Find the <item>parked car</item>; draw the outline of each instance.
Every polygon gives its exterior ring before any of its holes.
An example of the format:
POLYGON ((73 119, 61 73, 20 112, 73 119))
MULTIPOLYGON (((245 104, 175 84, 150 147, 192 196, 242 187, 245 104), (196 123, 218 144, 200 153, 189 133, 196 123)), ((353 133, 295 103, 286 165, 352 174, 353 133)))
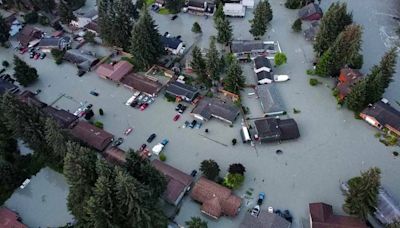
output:
POLYGON ((122 144, 124 140, 122 139, 124 138, 119 137, 121 138, 117 138, 119 139, 113 141, 112 146, 118 146, 122 144))
POLYGON ((169 140, 165 139, 160 143, 156 144, 152 149, 152 152, 157 155, 159 155, 163 149, 168 143, 168 141, 169 140))
POLYGON ((190 123, 189 127, 191 128, 195 128, 193 127, 198 123, 196 122, 198 121, 194 120, 190 123))
POLYGON ((189 174, 193 177, 195 177, 197 174, 197 170, 192 170, 191 174, 189 174))
POLYGON ((143 111, 150 105, 148 103, 144 103, 140 106, 140 110, 143 111))
POLYGON ((32 59, 33 59, 36 53, 34 52, 30 52, 30 56, 28 56, 32 59))
POLYGON ((35 53, 34 59, 36 60, 39 59, 40 55, 40 53, 35 53))
POLYGON ((290 212, 288 211, 290 210, 284 210, 282 216, 284 218, 289 222, 292 223, 293 218, 290 212))
POLYGON ((196 129, 200 129, 202 125, 202 123, 201 122, 197 122, 197 124, 195 126, 196 129))
POLYGON ((256 217, 258 217, 258 216, 260 212, 260 205, 255 205, 252 210, 251 212, 251 216, 252 215, 256 217))
POLYGON ((129 98, 125 104, 128 106, 130 106, 133 101, 135 100, 135 96, 133 96, 129 98))
POLYGON ((147 144, 142 144, 140 148, 139 147, 139 151, 140 151, 144 150, 147 146, 147 144))
POLYGON ((78 75, 80 77, 84 75, 86 72, 87 71, 78 70, 77 76, 78 75))
POLYGON ((182 104, 178 104, 175 108, 175 111, 179 111, 182 107, 183 105, 182 104))
POLYGON ((178 16, 179 15, 173 15, 171 18, 171 20, 175 20, 178 16))
POLYGON ((168 139, 163 139, 161 143, 161 144, 165 146, 166 145, 169 143, 168 139))
POLYGON ((262 205, 263 201, 265 198, 265 193, 264 192, 260 192, 258 198, 257 203, 258 205, 262 205))
POLYGON ((150 143, 155 139, 156 135, 154 132, 153 134, 152 134, 148 137, 147 142, 150 143))
POLYGON ((148 103, 146 102, 150 99, 149 98, 148 96, 145 96, 142 101, 145 103, 148 103))
POLYGON ((173 119, 173 121, 177 121, 180 117, 181 115, 180 114, 176 114, 173 119))
POLYGON ((39 89, 37 89, 34 94, 37 95, 41 93, 41 90, 39 89))
POLYGON ((143 99, 145 95, 141 94, 143 95, 140 95, 137 99, 138 101, 142 101, 142 99, 143 99))
POLYGON ((138 101, 134 101, 129 105, 134 108, 138 105, 138 101))
POLYGON ((21 48, 20 50, 20 54, 23 54, 29 50, 26 48, 21 48))
POLYGON ((150 98, 147 102, 149 104, 151 104, 155 102, 155 99, 154 98, 150 98))
POLYGON ((30 179, 27 179, 21 184, 20 189, 24 189, 30 182, 30 179))
POLYGON ((134 129, 130 127, 128 128, 124 131, 124 135, 129 135, 133 130, 134 129))
POLYGON ((99 93, 98 93, 94 91, 90 91, 90 94, 94 96, 99 96, 99 93))
POLYGON ((180 109, 177 111, 182 114, 184 113, 184 112, 187 108, 187 106, 182 105, 180 109))
POLYGON ((184 128, 185 128, 189 126, 190 124, 190 122, 189 121, 185 121, 183 126, 181 127, 184 128))
POLYGON ((44 59, 46 57, 46 53, 41 53, 40 58, 40 59, 44 59))

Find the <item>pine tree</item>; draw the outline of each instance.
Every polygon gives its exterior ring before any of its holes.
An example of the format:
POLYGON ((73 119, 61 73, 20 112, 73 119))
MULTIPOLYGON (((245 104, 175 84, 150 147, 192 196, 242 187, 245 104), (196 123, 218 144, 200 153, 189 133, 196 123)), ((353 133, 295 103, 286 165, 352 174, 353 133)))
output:
POLYGON ((137 10, 131 0, 114 0, 112 5, 114 14, 112 20, 113 24, 110 36, 113 38, 106 42, 112 45, 123 48, 125 50, 127 50, 129 46, 129 43, 133 26, 134 18, 138 16, 137 10))
POLYGON ((292 28, 294 32, 300 32, 302 29, 302 23, 301 18, 300 20, 299 18, 295 20, 292 26, 292 28))
POLYGON ((130 52, 137 68, 145 68, 156 62, 160 56, 164 53, 164 49, 160 39, 160 35, 157 29, 154 21, 150 15, 146 8, 144 8, 138 21, 133 27, 132 34, 130 52))
POLYGON ((217 25, 217 21, 220 19, 225 19, 225 15, 223 11, 223 5, 221 1, 217 6, 216 10, 214 14, 214 24, 217 25))
POLYGON ((182 0, 168 0, 170 1, 166 1, 165 9, 166 7, 170 12, 174 14, 179 13, 184 5, 184 1, 182 0))
POLYGON ((193 33, 202 33, 201 27, 200 26, 198 22, 194 22, 191 30, 193 33))
POLYGON ((71 7, 68 3, 69 2, 63 1, 65 0, 60 0, 59 8, 58 9, 58 14, 59 12, 61 22, 68 25, 72 20, 76 20, 76 18, 71 7))
MULTIPOLYGON (((267 29, 268 17, 268 12, 267 5, 264 1, 260 1, 257 5, 253 13, 254 17, 251 21, 250 19, 251 27, 249 32, 253 35, 253 36, 256 40, 257 39, 264 35, 267 29)), ((271 19, 272 17, 272 10, 271 12, 271 19)))
POLYGON ((52 12, 55 9, 56 5, 54 0, 32 0, 32 3, 38 8, 48 13, 52 12))
POLYGON ((23 86, 25 87, 37 80, 38 76, 37 71, 36 69, 31 67, 28 65, 26 63, 16 56, 14 56, 14 72, 15 70, 14 76, 19 83, 23 86))
POLYGON ((238 62, 234 61, 228 68, 226 76, 224 79, 224 89, 235 94, 239 94, 240 90, 244 87, 245 81, 242 70, 238 62))
POLYGON ((264 2, 266 6, 266 21, 268 22, 272 21, 273 17, 273 12, 271 6, 269 2, 269 0, 264 0, 264 2))
POLYGON ((327 51, 332 44, 336 39, 339 34, 344 30, 346 26, 352 24, 352 13, 347 13, 347 7, 346 3, 342 3, 336 2, 338 3, 332 3, 328 10, 324 15, 321 21, 320 29, 316 36, 316 40, 314 44, 314 50, 319 57, 326 51, 327 51))
POLYGON ((286 8, 291 9, 297 9, 301 8, 305 6, 311 2, 314 2, 314 0, 286 0, 285 5, 286 8))
POLYGON ((215 40, 214 38, 211 38, 209 49, 206 55, 206 66, 208 77, 210 77, 210 79, 218 81, 219 80, 219 76, 221 72, 220 63, 220 58, 219 53, 216 47, 215 40))
POLYGON ((66 145, 66 138, 63 133, 61 129, 53 119, 49 118, 47 118, 45 124, 45 139, 47 143, 52 150, 52 159, 55 163, 62 164, 63 164, 65 155, 66 155, 67 150, 66 145))
POLYGON ((352 61, 355 56, 359 55, 361 48, 361 42, 362 28, 358 25, 350 25, 342 32, 339 35, 335 41, 328 50, 324 53, 316 67, 316 73, 321 76, 336 76, 341 68, 352 61))
POLYGON ((9 29, 4 20, 4 19, 0 13, 0 43, 3 47, 8 40, 9 38, 9 29))
POLYGON ((349 189, 347 193, 345 194, 346 196, 345 202, 343 206, 344 210, 351 215, 355 215, 364 220, 366 220, 369 214, 375 212, 378 202, 378 197, 380 185, 380 176, 381 172, 379 168, 373 167, 366 171, 361 173, 361 176, 354 177, 348 181, 349 189))
POLYGON ((393 47, 383 56, 381 60, 379 65, 380 71, 382 75, 382 80, 381 82, 384 89, 388 88, 391 81, 392 83, 393 79, 393 75, 397 72, 395 70, 397 62, 397 48, 393 47))
POLYGON ((199 81, 204 83, 207 85, 211 84, 209 79, 207 76, 206 66, 206 62, 203 57, 200 49, 196 46, 194 46, 192 50, 192 57, 191 66, 194 72, 197 74, 199 81))
POLYGON ((218 18, 220 19, 216 19, 216 28, 218 32, 217 36, 217 40, 218 42, 226 45, 232 40, 233 34, 232 27, 229 20, 226 18, 218 18))
POLYGON ((351 92, 346 96, 345 100, 347 105, 349 109, 357 113, 361 111, 365 106, 366 102, 367 86, 367 81, 364 79, 362 79, 352 87, 351 92))

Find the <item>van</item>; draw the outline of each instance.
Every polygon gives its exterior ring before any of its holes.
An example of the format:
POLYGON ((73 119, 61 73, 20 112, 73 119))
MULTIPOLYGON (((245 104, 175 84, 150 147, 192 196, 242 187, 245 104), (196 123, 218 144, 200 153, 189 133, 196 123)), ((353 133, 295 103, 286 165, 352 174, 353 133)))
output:
POLYGON ((242 141, 243 143, 247 143, 251 142, 251 139, 249 131, 247 127, 245 126, 243 126, 240 132, 241 133, 242 141))

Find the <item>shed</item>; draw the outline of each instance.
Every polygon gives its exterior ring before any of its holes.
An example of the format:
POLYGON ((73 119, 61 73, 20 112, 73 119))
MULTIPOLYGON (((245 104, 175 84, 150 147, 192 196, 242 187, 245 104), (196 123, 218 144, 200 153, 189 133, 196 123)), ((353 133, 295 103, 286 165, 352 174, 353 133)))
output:
POLYGON ((223 11, 226 16, 235 17, 244 17, 246 12, 246 8, 243 4, 239 3, 225 3, 223 7, 223 11))

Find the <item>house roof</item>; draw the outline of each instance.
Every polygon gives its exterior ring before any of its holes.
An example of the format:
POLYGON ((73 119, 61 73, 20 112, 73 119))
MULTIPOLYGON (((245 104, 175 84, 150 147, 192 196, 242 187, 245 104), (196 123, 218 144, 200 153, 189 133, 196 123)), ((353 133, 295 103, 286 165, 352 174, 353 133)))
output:
POLYGON ((0 209, 0 227, 5 228, 25 228, 29 227, 19 221, 19 216, 15 212, 10 210, 10 209, 3 207, 1 208, 0 209))
POLYGON ((233 53, 237 53, 250 52, 256 50, 263 50, 265 49, 264 42, 260 40, 235 40, 231 42, 231 50, 233 53))
POLYGON ((272 70, 272 66, 269 60, 269 59, 264 56, 257 56, 254 60, 254 67, 255 69, 259 69, 265 67, 266 67, 272 70))
POLYGON ((19 87, 9 82, 2 79, 0 79, 0 95, 12 90, 12 89, 17 88, 19 87))
POLYGON ((233 195, 231 190, 216 183, 203 177, 201 177, 198 181, 193 188, 191 193, 191 197, 202 204, 201 210, 205 213, 213 217, 217 218, 224 214, 230 216, 235 216, 241 204, 241 198, 235 195, 233 195))
POLYGON ((46 38, 42 38, 38 45, 38 47, 48 47, 57 48, 61 48, 61 49, 68 45, 70 42, 70 37, 44 37, 46 38))
POLYGON ((188 5, 189 7, 204 8, 205 3, 206 1, 208 6, 208 4, 215 5, 215 1, 213 0, 189 0, 188 5))
POLYGON ((160 40, 164 47, 164 48, 177 49, 182 42, 181 40, 175 37, 160 36, 160 40))
POLYGON ((92 21, 88 23, 85 27, 86 29, 91 30, 97 32, 99 32, 99 27, 97 23, 98 22, 92 21))
POLYGON ((22 46, 28 46, 29 42, 34 41, 32 40, 40 39, 42 36, 42 32, 38 29, 32 26, 28 25, 22 28, 22 29, 18 34, 17 40, 18 39, 22 46))
POLYGON ((208 120, 212 117, 221 118, 230 122, 234 122, 234 121, 239 114, 240 109, 232 103, 228 103, 218 99, 205 97, 206 98, 201 99, 197 105, 192 111, 193 114, 195 114, 199 115, 208 120))
POLYGON ((34 106, 40 109, 46 107, 47 105, 46 103, 42 102, 36 98, 36 95, 32 92, 28 90, 24 90, 19 96, 19 99, 23 102, 31 106, 34 106))
POLYGON ((77 64, 78 68, 89 71, 91 67, 98 63, 99 61, 100 60, 96 57, 87 53, 74 49, 71 49, 66 51, 63 58, 68 61, 72 63, 77 64))
POLYGON ((313 228, 364 228, 368 227, 359 219, 355 217, 348 216, 334 215, 333 213, 332 206, 324 203, 309 203, 309 208, 311 219, 310 219, 313 228))
POLYGON ((395 200, 385 189, 381 188, 379 190, 378 198, 378 202, 377 209, 374 214, 377 219, 382 223, 385 224, 390 224, 400 220, 400 207, 399 203, 395 201, 395 200))
POLYGON ((265 79, 269 79, 272 82, 274 78, 273 75, 273 73, 271 72, 265 71, 261 71, 257 73, 256 74, 257 78, 257 82, 258 80, 259 82, 265 79))
POLYGON ((256 92, 260 101, 261 106, 264 113, 268 115, 272 115, 285 112, 285 108, 283 106, 283 102, 281 98, 277 87, 276 84, 272 83, 273 84, 265 84, 256 86, 256 92))
POLYGON ((339 90, 339 94, 343 97, 347 96, 351 91, 351 87, 363 77, 363 74, 359 71, 355 69, 351 69, 351 68, 346 67, 341 69, 339 78, 339 82, 336 88, 339 90))
POLYGON ((163 195, 163 198, 168 202, 172 204, 175 204, 176 202, 180 197, 187 189, 187 187, 191 185, 194 179, 193 177, 159 160, 155 159, 151 163, 154 167, 156 169, 163 174, 166 178, 168 183, 167 186, 166 190, 163 195))
POLYGON ((151 95, 156 94, 161 90, 162 86, 162 84, 156 81, 151 80, 148 78, 139 74, 131 73, 122 78, 120 82, 125 85, 136 90, 146 93, 151 95))
POLYGON ((392 107, 389 103, 385 103, 381 101, 379 101, 374 104, 366 108, 362 111, 362 114, 373 117, 383 126, 387 125, 400 131, 400 111, 397 110, 392 107))
POLYGON ((195 97, 199 92, 200 91, 196 88, 192 86, 175 81, 174 81, 166 88, 166 92, 170 94, 172 94, 176 96, 181 96, 186 97, 191 100, 195 98, 195 97))
POLYGON ((47 106, 42 109, 42 110, 45 114, 53 119, 59 126, 63 128, 67 128, 68 127, 78 119, 78 117, 63 109, 59 110, 51 106, 47 106))
POLYGON ((240 228, 289 228, 292 224, 280 216, 274 213, 270 213, 266 211, 262 210, 261 210, 258 216, 254 216, 249 213, 245 213, 245 215, 239 227, 240 228))
POLYGON ((265 118, 256 120, 254 122, 256 129, 258 135, 260 139, 265 139, 269 141, 274 141, 294 139, 300 137, 299 130, 297 124, 294 119, 284 119, 282 120, 274 117, 265 118))
POLYGON ((109 147, 104 151, 103 155, 106 160, 114 164, 124 164, 126 161, 126 152, 123 150, 117 147, 109 147))
POLYGON ((299 18, 303 19, 315 14, 319 14, 321 15, 323 14, 322 10, 319 6, 318 4, 314 3, 310 3, 299 10, 298 14, 299 18))
POLYGON ((126 61, 121 61, 113 65, 111 64, 104 64, 100 65, 96 70, 96 73, 101 76, 110 79, 114 81, 119 81, 125 76, 133 70, 133 65, 126 61))
POLYGON ((101 129, 94 126, 87 122, 83 121, 79 121, 70 131, 71 134, 76 138, 80 140, 90 146, 100 151, 102 151, 111 143, 113 139, 113 135, 101 129))

